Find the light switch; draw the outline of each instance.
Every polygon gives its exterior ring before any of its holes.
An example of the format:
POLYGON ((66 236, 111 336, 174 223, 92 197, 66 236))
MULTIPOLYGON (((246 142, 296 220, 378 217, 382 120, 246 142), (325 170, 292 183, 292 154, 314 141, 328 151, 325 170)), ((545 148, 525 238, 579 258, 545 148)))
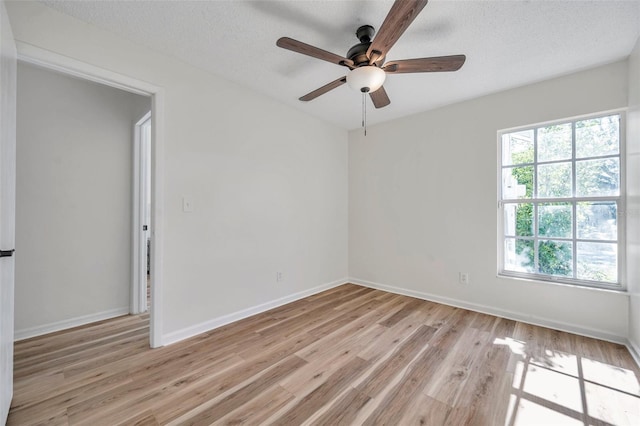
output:
POLYGON ((193 203, 191 197, 185 196, 183 196, 183 212, 193 212, 193 203))

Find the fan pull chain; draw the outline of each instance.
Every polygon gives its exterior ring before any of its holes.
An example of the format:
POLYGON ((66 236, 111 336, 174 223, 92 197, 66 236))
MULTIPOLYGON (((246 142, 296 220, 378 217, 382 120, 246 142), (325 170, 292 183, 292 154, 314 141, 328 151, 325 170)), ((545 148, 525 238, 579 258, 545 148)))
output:
POLYGON ((362 126, 364 130, 364 136, 368 135, 367 134, 366 125, 366 92, 362 91, 362 126))

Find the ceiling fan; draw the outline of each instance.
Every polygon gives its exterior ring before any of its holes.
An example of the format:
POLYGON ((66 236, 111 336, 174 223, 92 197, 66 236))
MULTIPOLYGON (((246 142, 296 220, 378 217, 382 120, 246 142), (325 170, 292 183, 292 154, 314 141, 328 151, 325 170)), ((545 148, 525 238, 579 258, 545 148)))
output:
POLYGON ((396 0, 381 26, 375 38, 373 38, 375 31, 373 27, 369 25, 360 26, 355 33, 360 42, 349 49, 346 58, 288 37, 278 38, 276 46, 346 67, 350 70, 348 74, 321 87, 299 98, 302 101, 310 101, 346 83, 352 88, 370 96, 375 108, 381 108, 390 104, 390 100, 383 86, 387 74, 455 71, 461 68, 465 61, 465 55, 457 55, 410 59, 385 62, 387 53, 427 4, 428 0, 396 0))

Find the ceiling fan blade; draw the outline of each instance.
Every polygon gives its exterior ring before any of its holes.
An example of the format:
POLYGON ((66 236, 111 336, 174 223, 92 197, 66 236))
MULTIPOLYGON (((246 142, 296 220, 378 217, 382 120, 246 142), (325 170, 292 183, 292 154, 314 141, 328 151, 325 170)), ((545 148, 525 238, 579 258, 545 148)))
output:
POLYGON ((354 64, 351 60, 321 49, 288 37, 283 37, 277 40, 276 45, 279 47, 319 59, 340 65, 346 66, 353 69, 354 64))
POLYGON ((299 98, 300 101, 308 101, 312 100, 329 91, 340 86, 346 82, 346 76, 344 76, 327 84, 299 98))
POLYGON ((390 61, 384 65, 383 70, 388 73, 410 73, 433 72, 439 72, 456 71, 462 67, 466 59, 466 55, 453 55, 449 56, 411 59, 406 60, 390 61))
POLYGON ((374 63, 381 57, 385 56, 392 47, 426 5, 429 0, 396 0, 379 29, 377 34, 368 49, 367 56, 370 60, 370 64, 374 63))
POLYGON ((376 108, 381 108, 386 106, 390 104, 390 100, 383 86, 381 86, 378 90, 369 93, 371 99, 373 103, 376 108))

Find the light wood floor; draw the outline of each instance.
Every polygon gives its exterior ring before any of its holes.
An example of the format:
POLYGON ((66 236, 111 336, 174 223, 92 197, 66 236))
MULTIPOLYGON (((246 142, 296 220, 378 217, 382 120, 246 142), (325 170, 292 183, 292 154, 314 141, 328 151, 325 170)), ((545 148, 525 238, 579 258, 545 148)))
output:
POLYGON ((640 425, 640 372, 623 346, 353 285, 344 285, 164 348, 149 350, 147 316, 129 316, 19 342, 15 346, 15 394, 8 424, 87 425, 225 424, 412 425, 521 425, 525 424, 640 425))

